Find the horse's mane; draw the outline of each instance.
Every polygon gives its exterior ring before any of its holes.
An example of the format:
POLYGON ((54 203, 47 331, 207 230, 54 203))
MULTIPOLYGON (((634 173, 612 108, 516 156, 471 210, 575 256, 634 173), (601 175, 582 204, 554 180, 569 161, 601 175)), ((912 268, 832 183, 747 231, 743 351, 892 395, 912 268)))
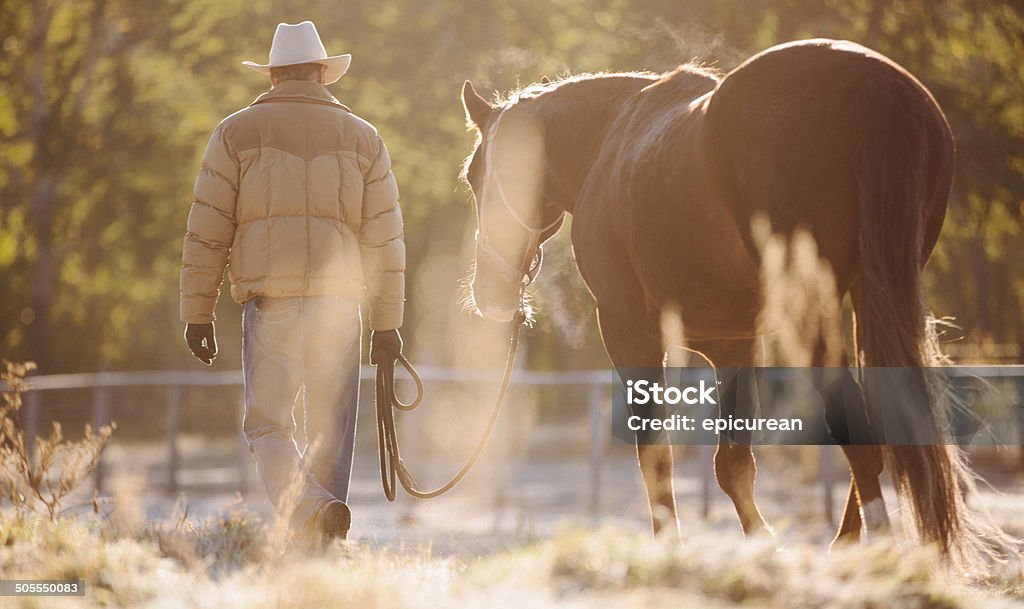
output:
POLYGON ((567 74, 549 82, 535 82, 510 91, 503 95, 496 93, 493 102, 500 107, 505 107, 549 93, 566 86, 581 83, 616 78, 634 78, 650 80, 654 84, 679 78, 687 78, 695 76, 720 80, 722 72, 704 64, 692 62, 680 66, 668 72, 658 73, 647 71, 603 72, 595 72, 572 74, 567 74))
MULTIPOLYGON (((551 81, 538 81, 505 93, 495 92, 491 103, 497 108, 503 110, 522 102, 526 102, 563 89, 568 93, 570 88, 578 92, 582 103, 588 97, 593 98, 594 103, 604 103, 602 99, 587 92, 591 86, 604 90, 603 85, 610 85, 610 80, 631 79, 647 80, 653 86, 685 80, 720 80, 721 72, 703 64, 691 62, 664 73, 658 73, 647 71, 599 72, 567 74, 551 81)), ((482 134, 477 130, 477 139, 470 153, 464 160, 460 169, 459 180, 468 184, 467 173, 474 153, 481 142, 482 134)), ((470 129, 476 128, 469 122, 470 129)))
POLYGON ((497 93, 493 102, 500 107, 507 107, 520 102, 536 98, 561 88, 575 84, 584 83, 600 84, 598 81, 614 78, 637 78, 655 81, 662 76, 656 73, 645 71, 629 71, 625 72, 599 72, 567 74, 549 82, 535 82, 510 91, 503 95, 497 93))

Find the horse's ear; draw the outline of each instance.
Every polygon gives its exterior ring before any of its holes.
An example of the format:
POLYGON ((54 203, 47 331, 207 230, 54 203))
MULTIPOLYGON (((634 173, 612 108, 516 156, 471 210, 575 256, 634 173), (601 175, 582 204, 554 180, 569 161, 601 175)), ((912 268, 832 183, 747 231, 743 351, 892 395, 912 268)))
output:
POLYGON ((548 76, 544 75, 540 80, 540 84, 545 85, 550 84, 551 82, 550 78, 548 76))
POLYGON ((462 97, 463 103, 466 113, 467 121, 473 125, 479 130, 483 130, 486 126, 494 109, 495 108, 479 95, 470 81, 466 79, 462 91, 462 97))

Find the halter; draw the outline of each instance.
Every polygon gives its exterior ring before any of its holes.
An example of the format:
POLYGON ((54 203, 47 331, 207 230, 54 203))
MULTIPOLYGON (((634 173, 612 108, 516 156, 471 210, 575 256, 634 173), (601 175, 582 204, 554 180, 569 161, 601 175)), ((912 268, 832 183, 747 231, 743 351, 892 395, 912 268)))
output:
MULTIPOLYGON (((547 225, 539 228, 531 226, 510 203, 499 175, 492 160, 499 126, 508 108, 506 107, 500 111, 485 137, 486 146, 485 163, 488 169, 482 195, 488 194, 488 187, 493 182, 500 202, 505 211, 530 235, 525 258, 519 266, 512 264, 496 250, 481 229, 477 230, 477 241, 483 253, 496 263, 503 277, 510 282, 522 281, 525 275, 525 285, 530 285, 539 272, 543 259, 543 250, 540 244, 540 239, 543 234, 561 222, 563 218, 561 214, 553 221, 547 225)), ((479 213, 482 220, 482 209, 479 213)), ((481 197, 486 200, 486 196, 481 197)))

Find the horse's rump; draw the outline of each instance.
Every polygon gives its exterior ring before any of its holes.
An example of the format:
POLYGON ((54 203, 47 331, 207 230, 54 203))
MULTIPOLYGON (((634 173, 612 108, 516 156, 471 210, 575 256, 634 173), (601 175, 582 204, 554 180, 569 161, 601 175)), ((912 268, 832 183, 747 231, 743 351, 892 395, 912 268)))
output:
MULTIPOLYGON (((909 84, 908 90, 919 97, 916 110, 927 117, 931 131, 949 133, 943 115, 926 90, 901 67, 871 50, 848 42, 812 41, 777 47, 751 58, 725 78, 711 99, 706 120, 715 172, 749 250, 757 256, 750 230, 752 217, 758 213, 769 219, 774 232, 789 236, 798 226, 809 230, 817 242, 821 256, 831 265, 841 292, 847 290, 858 274, 858 233, 850 228, 858 226, 857 169, 863 155, 884 152, 865 148, 865 131, 858 104, 863 88, 873 81, 898 79, 909 84)), ((941 168, 937 163, 928 174, 936 180, 941 168)))

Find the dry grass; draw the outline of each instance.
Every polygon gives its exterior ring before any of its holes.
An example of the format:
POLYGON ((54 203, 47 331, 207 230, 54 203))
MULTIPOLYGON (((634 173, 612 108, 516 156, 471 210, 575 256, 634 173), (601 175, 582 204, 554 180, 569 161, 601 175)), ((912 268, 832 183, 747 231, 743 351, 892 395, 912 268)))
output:
POLYGON ((937 574, 929 551, 896 549, 889 543, 865 548, 845 547, 829 555, 820 547, 796 546, 780 552, 766 540, 743 540, 737 535, 707 530, 688 535, 685 546, 611 529, 569 531, 552 539, 507 550, 490 556, 464 559, 436 557, 427 549, 392 550, 367 543, 340 543, 316 554, 272 548, 270 529, 240 506, 203 523, 189 523, 183 510, 166 522, 148 523, 130 534, 112 529, 110 520, 96 515, 54 522, 18 511, 0 515, 0 572, 5 579, 83 579, 88 583, 86 599, 4 599, 16 607, 211 607, 281 608, 352 607, 362 608, 513 607, 695 606, 952 608, 963 607, 1023 607, 1024 586, 1018 576, 1004 575, 983 586, 968 587, 937 574))
POLYGON ((0 496, 18 508, 46 514, 50 520, 56 520, 65 507, 64 502, 87 478, 97 465, 100 456, 111 436, 114 426, 103 426, 95 433, 87 423, 81 440, 72 441, 65 438, 61 424, 54 421, 49 437, 37 437, 34 451, 29 448, 22 421, 23 392, 28 388, 24 377, 36 368, 35 363, 18 363, 2 360, 0 364, 0 386, 3 390, 0 396, 0 496))

